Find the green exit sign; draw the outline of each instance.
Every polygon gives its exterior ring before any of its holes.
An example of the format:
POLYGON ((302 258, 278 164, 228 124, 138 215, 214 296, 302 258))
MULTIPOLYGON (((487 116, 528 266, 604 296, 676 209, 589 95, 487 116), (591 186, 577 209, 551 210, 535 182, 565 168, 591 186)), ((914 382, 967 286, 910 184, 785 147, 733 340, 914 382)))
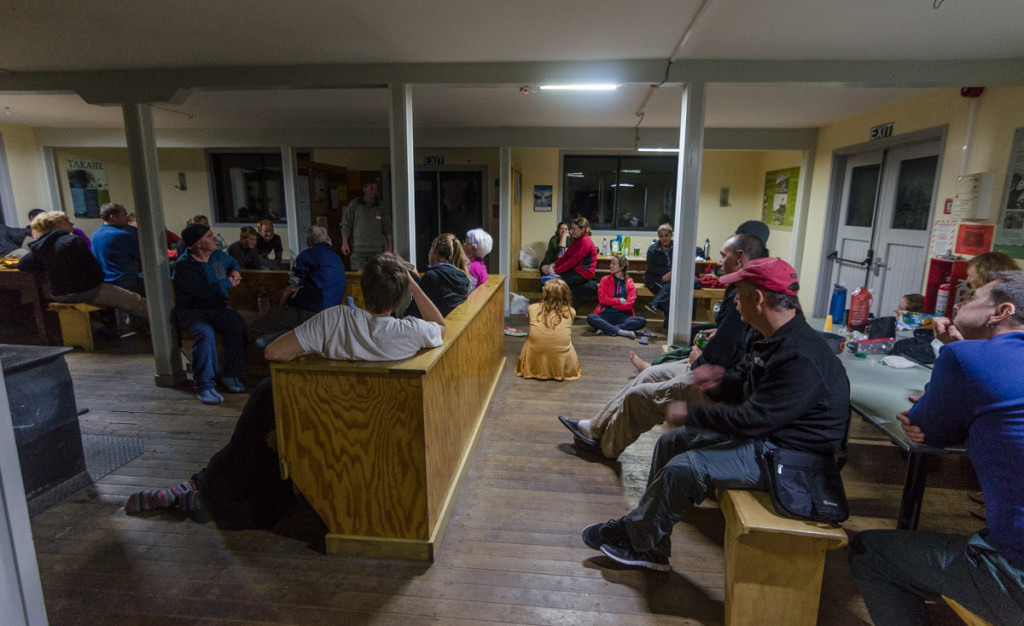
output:
POLYGON ((890 137, 892 136, 894 122, 890 122, 888 123, 872 127, 870 133, 870 140, 875 140, 890 137))

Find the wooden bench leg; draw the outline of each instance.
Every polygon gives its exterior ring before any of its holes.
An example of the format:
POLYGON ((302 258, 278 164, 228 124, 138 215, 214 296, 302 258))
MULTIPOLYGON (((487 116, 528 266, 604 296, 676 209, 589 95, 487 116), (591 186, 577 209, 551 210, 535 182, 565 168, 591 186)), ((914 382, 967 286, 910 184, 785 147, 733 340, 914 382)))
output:
POLYGON ((90 318, 90 312, 99 310, 99 308, 85 303, 51 303, 49 308, 57 311, 60 323, 63 345, 67 347, 79 346, 88 351, 94 350, 95 348, 90 318))

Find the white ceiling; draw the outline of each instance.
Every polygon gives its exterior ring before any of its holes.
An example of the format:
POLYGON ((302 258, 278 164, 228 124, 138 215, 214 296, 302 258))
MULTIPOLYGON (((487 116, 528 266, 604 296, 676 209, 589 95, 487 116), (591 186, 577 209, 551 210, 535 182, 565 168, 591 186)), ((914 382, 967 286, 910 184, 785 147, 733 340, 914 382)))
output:
MULTIPOLYGON (((800 0, 772 3, 755 0, 541 0, 448 0, 444 2, 322 0, 262 1, 244 0, 157 2, 118 0, 4 0, 0 10, 0 122, 46 127, 120 127, 120 109, 85 104, 77 95, 3 94, 4 77, 28 73, 153 68, 213 68, 370 63, 451 63, 542 62, 659 59, 696 60, 951 60, 1024 58, 1024 0, 800 0)), ((414 125, 426 127, 632 127, 651 86, 629 84, 612 93, 519 93, 519 83, 474 86, 416 85, 413 91, 414 125)), ((159 128, 341 128, 386 126, 389 97, 384 89, 195 91, 183 105, 159 105, 153 118, 159 128)), ((923 89, 875 88, 845 84, 743 83, 711 83, 707 90, 706 125, 712 127, 816 127, 923 94, 923 89)), ((656 90, 644 107, 643 127, 677 127, 681 88, 669 83, 656 90)))

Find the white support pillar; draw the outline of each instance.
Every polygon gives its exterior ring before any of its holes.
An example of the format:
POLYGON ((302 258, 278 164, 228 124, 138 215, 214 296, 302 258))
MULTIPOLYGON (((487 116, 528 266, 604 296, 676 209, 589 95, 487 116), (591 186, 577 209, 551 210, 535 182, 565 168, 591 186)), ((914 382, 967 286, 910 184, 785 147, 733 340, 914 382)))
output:
POLYGON ((63 211, 61 202, 59 176, 55 162, 54 151, 52 147, 40 147, 40 170, 43 174, 43 187, 46 200, 46 211, 63 211))
POLYGON ((693 306, 693 277, 695 273, 694 251, 696 247, 699 206, 704 127, 705 87, 703 83, 697 82, 684 85, 682 100, 676 192, 674 250, 672 265, 672 282, 668 335, 668 342, 690 341, 690 328, 693 306))
POLYGON ((414 180, 412 104, 412 94, 411 85, 401 83, 389 85, 391 98, 390 119, 391 189, 393 236, 393 247, 395 252, 415 265, 416 243, 414 193, 414 180))
MULTIPOLYGON (((499 255, 499 273, 510 277, 512 271, 511 256, 510 252, 511 246, 511 150, 509 146, 504 146, 499 149, 499 237, 503 253, 499 255)), ((510 314, 510 303, 509 298, 510 282, 507 278, 504 287, 504 313, 507 318, 510 314)))
POLYGON ((171 387, 183 383, 186 379, 177 345, 170 324, 170 312, 173 305, 170 277, 170 268, 166 251, 165 223, 159 186, 157 153, 151 105, 147 104, 122 104, 133 191, 134 207, 137 217, 151 336, 156 367, 155 381, 158 386, 171 387))
POLYGON ((816 152, 814 148, 803 151, 800 174, 798 184, 796 204, 796 212, 794 217, 793 234, 790 253, 791 264, 799 272, 801 271, 804 248, 806 240, 807 220, 810 201, 810 193, 816 152))
POLYGON ((305 232, 308 227, 309 215, 299 216, 296 192, 296 178, 297 168, 294 148, 287 146, 281 146, 284 200, 288 227, 288 239, 287 244, 289 261, 293 263, 296 256, 304 249, 305 237, 305 232))

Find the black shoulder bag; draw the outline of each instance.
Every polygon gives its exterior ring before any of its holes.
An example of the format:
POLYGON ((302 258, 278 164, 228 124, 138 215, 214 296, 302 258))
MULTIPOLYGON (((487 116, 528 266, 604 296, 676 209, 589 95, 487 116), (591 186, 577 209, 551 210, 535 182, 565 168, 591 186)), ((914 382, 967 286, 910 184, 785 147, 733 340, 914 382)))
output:
POLYGON ((757 460, 768 477, 770 498, 777 514, 789 518, 826 522, 836 526, 849 517, 849 509, 840 473, 840 469, 843 459, 838 462, 833 458, 817 454, 780 448, 765 448, 762 441, 756 441, 757 460))

